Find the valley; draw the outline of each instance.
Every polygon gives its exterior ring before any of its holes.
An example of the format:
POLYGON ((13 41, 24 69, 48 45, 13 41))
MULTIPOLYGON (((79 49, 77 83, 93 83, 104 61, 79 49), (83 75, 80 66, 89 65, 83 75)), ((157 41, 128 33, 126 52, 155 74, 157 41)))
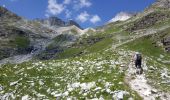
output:
POLYGON ((52 17, 48 19, 44 19, 29 20, 22 18, 6 9, 7 8, 0 7, 0 83, 0 100, 35 100, 39 99, 56 100, 144 100, 169 100, 170 98, 170 40, 170 4, 169 0, 159 0, 153 4, 142 12, 135 14, 126 20, 108 23, 105 25, 95 28, 82 29, 77 23, 73 21, 65 22, 58 18, 52 17), (143 60, 142 65, 144 71, 142 75, 137 75, 132 59, 135 52, 139 52, 142 53, 143 60))

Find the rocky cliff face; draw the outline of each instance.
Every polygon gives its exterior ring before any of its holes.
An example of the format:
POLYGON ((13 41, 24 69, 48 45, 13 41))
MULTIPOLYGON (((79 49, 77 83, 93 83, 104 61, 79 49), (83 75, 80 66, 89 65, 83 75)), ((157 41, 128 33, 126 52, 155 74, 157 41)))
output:
POLYGON ((70 21, 66 22, 66 26, 70 26, 74 25, 80 28, 81 29, 82 29, 80 25, 76 22, 73 20, 68 20, 70 21))
POLYGON ((35 21, 41 22, 43 24, 56 27, 65 27, 74 25, 80 28, 82 27, 79 25, 79 24, 72 20, 66 21, 66 22, 57 17, 48 17, 50 18, 42 19, 36 19, 35 21))
POLYGON ((30 43, 29 36, 30 32, 24 31, 15 27, 11 26, 0 26, 0 46, 1 44, 0 51, 0 59, 6 58, 12 56, 20 54, 26 54, 30 52, 31 52, 32 48, 30 45, 30 43))
POLYGON ((14 26, 11 24, 15 24, 14 23, 19 21, 23 19, 22 18, 13 13, 9 11, 5 8, 4 7, 0 7, 0 46, 1 44, 0 49, 0 59, 6 58, 12 56, 20 54, 24 54, 30 52, 31 50, 30 42, 29 37, 29 33, 30 33, 29 31, 25 31, 14 26))
POLYGON ((170 52, 170 36, 168 37, 166 37, 162 39, 162 42, 165 47, 165 50, 168 52, 170 52))
POLYGON ((160 22, 164 21, 168 19, 170 19, 170 14, 168 12, 154 11, 156 12, 149 13, 149 14, 134 22, 127 30, 131 31, 135 31, 136 30, 148 28, 153 26, 160 22))
MULTIPOLYGON (((34 56, 42 52, 42 51, 46 51, 53 52, 54 55, 56 53, 62 50, 56 46, 55 45, 53 49, 47 50, 45 49, 54 41, 53 38, 59 37, 57 36, 64 33, 65 35, 70 34, 76 33, 76 31, 72 31, 72 28, 69 27, 73 25, 80 27, 80 25, 75 22, 71 20, 67 22, 63 21, 60 19, 56 17, 52 17, 45 19, 38 19, 31 21, 25 19, 20 17, 6 9, 7 8, 0 7, 0 46, 1 44, 0 51, 0 60, 4 58, 7 58, 13 56, 24 54, 33 54, 34 56)), ((78 36, 78 34, 74 34, 73 36, 78 36)), ((66 40, 60 42, 67 41, 67 37, 66 40)), ((73 35, 68 35, 71 36, 73 35)))
POLYGON ((9 20, 16 21, 21 19, 21 17, 20 17, 6 9, 6 8, 0 6, 0 22, 7 21, 11 21, 9 20))
MULTIPOLYGON (((157 1, 145 10, 144 12, 137 15, 138 18, 130 23, 131 24, 127 24, 126 32, 127 31, 128 31, 132 33, 132 32, 145 30, 150 29, 155 29, 161 27, 165 27, 169 25, 168 23, 170 22, 170 0, 157 0, 157 1)), ((165 31, 161 32, 158 40, 155 40, 155 44, 159 42, 162 42, 163 44, 163 46, 165 50, 166 51, 170 52, 170 43, 169 34, 169 30, 163 30, 165 31), (162 36, 165 34, 167 34, 166 36, 162 36)), ((141 33, 144 34, 145 34, 145 32, 141 33)))
POLYGON ((156 0, 158 1, 151 6, 151 7, 158 8, 162 8, 167 9, 168 8, 169 10, 170 6, 170 0, 156 0))
POLYGON ((60 27, 65 26, 65 22, 60 19, 56 17, 50 17, 46 19, 37 19, 38 22, 39 20, 42 24, 46 24, 46 25, 60 27))

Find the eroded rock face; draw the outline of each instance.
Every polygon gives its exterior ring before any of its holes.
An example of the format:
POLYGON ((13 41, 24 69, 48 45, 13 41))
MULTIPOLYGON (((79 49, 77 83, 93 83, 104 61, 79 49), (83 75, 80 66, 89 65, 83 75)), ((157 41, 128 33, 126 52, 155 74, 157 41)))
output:
POLYGON ((133 31, 141 29, 143 29, 147 28, 156 24, 157 22, 166 20, 166 19, 170 18, 170 14, 166 13, 156 12, 152 12, 154 13, 151 13, 144 17, 140 20, 135 22, 131 27, 126 30, 131 31, 133 31))
POLYGON ((39 21, 43 24, 46 24, 50 26, 65 26, 65 22, 60 19, 56 17, 50 17, 46 19, 38 19, 35 21, 39 21))
POLYGON ((0 21, 2 21, 9 20, 7 21, 11 20, 16 21, 22 19, 22 18, 11 12, 5 8, 0 6, 0 21))
POLYGON ((162 42, 164 46, 166 51, 169 52, 170 52, 170 36, 168 37, 163 38, 162 42))
POLYGON ((64 21, 61 19, 57 17, 48 17, 50 18, 42 19, 37 19, 34 21, 38 21, 42 23, 43 24, 51 26, 60 27, 70 26, 74 25, 82 29, 80 25, 76 22, 74 20, 64 21))
POLYGON ((31 52, 32 48, 30 45, 29 35, 28 34, 30 33, 16 28, 15 27, 3 26, 4 27, 0 27, 0 46, 1 44, 0 49, 0 59, 6 58, 12 56, 19 54, 25 54, 31 52))
POLYGON ((164 9, 170 8, 170 0, 157 0, 157 2, 153 4, 153 7, 164 8, 166 8, 164 9))
POLYGON ((0 8, 0 59, 6 58, 12 56, 19 54, 24 54, 30 52, 31 50, 29 38, 29 34, 30 32, 20 29, 14 26, 11 25, 14 24, 14 23, 19 21, 23 19, 22 18, 6 9, 7 8, 1 7, 0 8))
POLYGON ((74 25, 80 28, 81 29, 83 28, 76 22, 72 20, 68 20, 70 21, 66 22, 66 26, 70 26, 74 25))
MULTIPOLYGON (((51 43, 49 42, 53 42, 52 39, 53 38, 60 32, 56 31, 56 29, 60 27, 65 27, 74 25, 80 27, 80 25, 75 22, 76 21, 70 20, 67 22, 64 21, 56 17, 51 17, 44 19, 38 19, 30 21, 20 17, 17 15, 11 12, 7 9, 3 7, 0 7, 0 60, 6 58, 18 55, 25 55, 27 54, 36 55, 44 51, 45 57, 45 58, 42 59, 49 59, 53 57, 55 53, 63 51, 60 49, 58 45, 54 43, 51 48, 47 49, 45 48, 51 43), (47 54, 46 54, 47 52, 49 56, 46 57, 47 54)), ((63 38, 62 39, 64 40, 58 39, 61 45, 64 46, 65 46, 64 42, 68 42, 67 45, 68 45, 76 40, 75 38, 77 33, 73 30, 69 30, 69 31, 73 31, 73 34, 75 34, 75 36, 66 36, 63 38)))

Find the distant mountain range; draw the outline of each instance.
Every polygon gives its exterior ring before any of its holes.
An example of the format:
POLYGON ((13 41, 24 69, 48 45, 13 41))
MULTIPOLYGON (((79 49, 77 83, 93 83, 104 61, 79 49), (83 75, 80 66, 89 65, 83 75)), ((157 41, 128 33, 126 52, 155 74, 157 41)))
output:
POLYGON ((38 19, 34 20, 37 21, 41 22, 43 24, 50 25, 48 26, 61 27, 65 27, 74 25, 82 29, 80 25, 76 22, 74 20, 70 20, 66 22, 60 19, 61 18, 53 17, 48 17, 50 18, 42 19, 38 19))
POLYGON ((67 22, 65 22, 60 19, 56 17, 51 17, 44 19, 42 19, 28 20, 19 16, 15 14, 3 7, 0 7, 0 45, 1 43, 0 52, 0 59, 16 55, 21 54, 26 54, 37 50, 40 51, 44 50, 47 47, 40 41, 46 42, 50 41, 50 38, 54 38, 54 37, 59 35, 63 33, 68 31, 68 33, 71 32, 76 32, 77 29, 80 32, 82 29, 79 24, 72 20, 70 20, 67 22), (74 26, 76 27, 71 27, 74 26))
MULTIPOLYGON (((147 28, 147 27, 155 25, 157 23, 162 20, 162 21, 168 19, 169 15, 163 10, 163 12, 158 12, 157 10, 165 9, 165 10, 169 9, 169 0, 158 0, 157 2, 153 4, 149 7, 142 13, 135 14, 131 13, 123 12, 118 13, 114 18, 110 20, 108 25, 106 25, 96 28, 97 29, 90 28, 83 30, 79 24, 73 20, 65 21, 57 17, 51 17, 44 19, 42 19, 28 20, 19 16, 15 14, 3 7, 0 7, 0 32, 1 38, 0 36, 1 45, 0 50, 3 51, 0 56, 0 59, 6 58, 12 56, 20 54, 26 54, 35 51, 37 51, 36 55, 43 51, 47 51, 50 52, 50 50, 47 50, 48 45, 55 41, 51 40, 62 34, 66 35, 67 39, 72 41, 68 42, 72 43, 76 42, 81 35, 85 34, 85 33, 89 35, 92 32, 104 32, 104 30, 112 25, 123 24, 123 28, 126 28, 122 30, 133 32, 134 31, 135 31, 147 28), (125 23, 129 23, 130 21, 132 22, 128 25, 124 24, 125 23), (42 43, 42 41, 44 42, 46 43, 42 43)), ((62 50, 58 49, 58 45, 56 46, 55 47, 56 51, 63 51, 63 47, 62 50)), ((168 46, 164 47, 168 50, 170 50, 168 46)), ((169 40, 169 37, 164 40, 169 40)))

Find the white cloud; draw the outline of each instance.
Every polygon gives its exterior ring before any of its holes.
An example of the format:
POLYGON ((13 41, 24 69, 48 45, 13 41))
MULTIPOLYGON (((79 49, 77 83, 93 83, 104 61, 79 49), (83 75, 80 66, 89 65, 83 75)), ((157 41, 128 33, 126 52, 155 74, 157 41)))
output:
MULTIPOLYGON (((45 16, 48 17, 52 15, 58 15, 62 13, 66 14, 65 15, 65 18, 71 18, 72 14, 72 12, 76 13, 77 11, 81 9, 86 7, 86 8, 91 6, 93 4, 89 1, 91 0, 63 0, 60 4, 58 1, 60 0, 48 0, 48 6, 46 11, 45 16)), ((84 22, 90 19, 87 19, 90 15, 89 16, 87 12, 84 12, 82 13, 78 16, 77 15, 77 20, 79 20, 79 22, 81 18, 81 23, 82 22, 84 22)))
POLYGON ((77 20, 83 23, 89 20, 90 15, 85 11, 84 12, 77 16, 76 20, 77 20))
POLYGON ((57 15, 63 12, 65 8, 63 4, 59 4, 56 0, 48 0, 48 5, 47 12, 48 14, 57 15))
POLYGON ((91 22, 94 24, 101 21, 101 18, 97 15, 96 15, 92 16, 92 18, 90 19, 90 23, 91 22))
POLYGON ((89 7, 93 4, 88 0, 80 0, 80 6, 83 7, 89 7))
POLYGON ((62 3, 67 5, 71 3, 71 0, 64 0, 65 1, 62 3))
POLYGON ((74 0, 73 4, 74 3, 73 9, 74 8, 76 10, 78 10, 85 7, 89 7, 93 4, 88 0, 74 0))
POLYGON ((68 8, 65 12, 66 18, 70 18, 72 14, 70 10, 69 12, 68 8))
POLYGON ((5 8, 6 6, 7 5, 3 5, 1 6, 5 8))
POLYGON ((87 21, 92 23, 95 24, 96 24, 96 23, 101 21, 101 18, 97 15, 92 15, 88 14, 85 10, 84 12, 80 13, 81 14, 77 16, 76 19, 76 20, 81 22, 82 23, 87 22, 87 21))

